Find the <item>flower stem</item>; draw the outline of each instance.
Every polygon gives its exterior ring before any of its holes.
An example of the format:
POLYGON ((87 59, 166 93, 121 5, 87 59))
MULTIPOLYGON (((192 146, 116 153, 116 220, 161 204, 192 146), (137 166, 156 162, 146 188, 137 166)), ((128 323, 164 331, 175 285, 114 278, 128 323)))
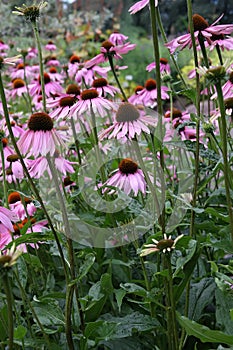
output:
POLYGON ((219 80, 215 85, 217 92, 221 116, 219 119, 219 123, 220 135, 222 143, 223 166, 224 172, 225 188, 226 194, 226 198, 228 209, 230 225, 231 238, 233 242, 233 213, 231 196, 230 191, 230 177, 231 171, 228 160, 228 156, 227 135, 227 127, 225 115, 225 109, 222 90, 221 84, 221 80, 219 80))
POLYGON ((78 157, 79 164, 80 166, 82 162, 81 155, 79 146, 79 142, 75 128, 75 125, 74 121, 73 116, 71 116, 70 121, 73 135, 75 143, 75 146, 78 157))
MULTIPOLYGON (((158 8, 154 6, 154 0, 150 0, 150 12, 153 41, 154 54, 156 66, 156 76, 157 98, 157 103, 158 119, 159 117, 158 124, 159 134, 162 138, 163 132, 163 125, 162 121, 163 115, 163 110, 161 94, 161 84, 160 61, 160 53, 158 33, 158 28, 157 19, 159 16, 158 12, 158 8)), ((159 152, 160 154, 159 160, 160 158, 160 164, 162 171, 162 175, 160 176, 161 186, 161 191, 162 203, 165 203, 165 189, 166 187, 164 178, 163 173, 165 167, 164 160, 164 152, 162 148, 159 152)), ((160 218, 160 223, 163 235, 165 232, 165 208, 163 208, 160 218)))
POLYGON ((128 100, 124 92, 124 90, 123 90, 117 75, 114 67, 112 56, 108 56, 109 61, 111 69, 117 84, 120 90, 124 100, 124 102, 127 102, 128 100))
POLYGON ((6 176, 5 163, 4 153, 3 148, 3 143, 1 138, 0 141, 0 149, 2 165, 2 169, 3 183, 4 196, 4 200, 6 207, 9 207, 8 203, 7 188, 6 176))
POLYGON ((8 322, 8 336, 9 340, 8 343, 8 350, 13 350, 13 343, 14 337, 13 339, 14 331, 13 310, 13 301, 12 290, 10 284, 8 273, 7 270, 3 275, 2 277, 3 283, 4 288, 7 300, 7 304, 8 322))
POLYGON ((40 72, 40 81, 42 97, 43 107, 45 113, 46 111, 46 101, 45 88, 44 73, 43 64, 42 51, 40 41, 38 26, 36 21, 31 21, 37 45, 39 62, 40 72))

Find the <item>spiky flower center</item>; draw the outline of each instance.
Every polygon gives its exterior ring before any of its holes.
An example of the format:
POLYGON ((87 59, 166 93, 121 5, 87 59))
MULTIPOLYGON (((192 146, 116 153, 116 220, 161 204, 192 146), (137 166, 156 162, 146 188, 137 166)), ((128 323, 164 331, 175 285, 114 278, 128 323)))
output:
POLYGON ((72 64, 81 62, 80 61, 80 57, 76 55, 72 55, 69 60, 69 62, 72 64))
POLYGON ((53 128, 53 121, 51 117, 46 113, 42 112, 39 112, 32 114, 30 118, 29 117, 28 125, 29 129, 35 132, 38 131, 51 131, 53 128))
POLYGON ((69 176, 68 176, 64 178, 63 183, 65 187, 70 185, 74 183, 73 182, 70 178, 69 176))
POLYGON ((172 114, 172 119, 174 119, 178 118, 178 119, 182 118, 182 113, 179 109, 175 108, 173 108, 172 111, 169 111, 165 113, 165 118, 170 118, 172 114))
POLYGON ((77 96, 78 95, 80 95, 80 88, 75 84, 71 84, 67 86, 66 91, 67 94, 73 94, 77 96))
POLYGON ((8 255, 3 255, 1 256, 0 257, 0 265, 4 265, 3 266, 8 263, 12 260, 12 256, 8 255))
POLYGON ((53 45, 54 44, 53 41, 48 41, 48 43, 46 44, 53 45))
POLYGON ((12 154, 8 156, 7 157, 7 161, 10 162, 15 162, 19 160, 19 156, 16 154, 12 154))
POLYGON ((137 93, 141 91, 145 88, 143 86, 140 85, 136 86, 136 87, 134 91, 135 91, 135 94, 139 94, 137 93))
POLYGON ((19 63, 16 68, 18 69, 16 70, 24 69, 24 64, 23 63, 19 63))
POLYGON ((160 59, 160 63, 165 65, 168 64, 168 60, 165 58, 161 57, 160 59))
POLYGON ((201 16, 198 14, 194 14, 192 18, 193 18, 193 21, 194 31, 200 31, 205 30, 208 26, 209 28, 209 25, 207 21, 201 16))
POLYGON ((211 41, 224 40, 224 35, 222 34, 212 34, 211 39, 211 41))
MULTIPOLYGON (((48 73, 44 73, 44 83, 46 84, 50 82, 51 81, 50 77, 48 73)), ((41 78, 39 75, 38 80, 41 85, 41 78)))
POLYGON ((68 106, 71 107, 74 103, 76 99, 74 98, 76 97, 72 97, 68 96, 66 97, 64 97, 60 99, 59 104, 60 107, 64 107, 68 106))
POLYGON ((12 169, 8 168, 10 169, 6 169, 6 175, 8 176, 13 175, 13 173, 12 169))
POLYGON ((146 90, 151 91, 155 89, 156 89, 156 87, 157 85, 155 80, 153 79, 148 79, 145 84, 145 86, 146 90))
POLYGON ((25 16, 27 20, 35 21, 40 15, 40 11, 39 7, 35 6, 30 6, 24 9, 24 16, 25 16))
POLYGON ((126 158, 122 160, 119 165, 119 169, 122 174, 127 174, 125 175, 131 174, 135 174, 137 172, 138 168, 138 166, 136 162, 132 161, 132 159, 128 158, 126 158))
POLYGON ((108 40, 107 40, 103 42, 101 46, 104 47, 108 52, 111 48, 112 47, 116 46, 111 42, 108 40))
POLYGON ((49 73, 53 74, 57 73, 57 69, 55 67, 51 67, 49 70, 49 73))
POLYGON ((6 138, 2 138, 1 140, 4 148, 5 147, 6 147, 8 143, 8 139, 6 138))
POLYGON ((231 72, 229 78, 230 81, 233 85, 233 72, 231 72))
POLYGON ((140 116, 140 114, 137 108, 133 105, 131 103, 125 102, 120 105, 116 114, 116 121, 119 122, 128 122, 137 120, 140 116))
POLYGON ((13 88, 16 89, 20 88, 25 86, 25 84, 24 80, 20 78, 17 78, 13 80, 13 88))
POLYGON ((157 248, 162 251, 165 249, 171 248, 169 249, 171 249, 174 243, 174 240, 170 239, 164 239, 160 240, 157 244, 157 248))
POLYGON ((225 107, 226 109, 230 109, 231 108, 232 110, 233 106, 233 97, 231 97, 224 100, 225 107))
POLYGON ((0 68, 1 70, 4 64, 4 61, 3 57, 0 56, 0 68))
POLYGON ((81 94, 82 101, 83 100, 90 100, 98 97, 99 96, 97 90, 95 89, 86 89, 88 90, 84 90, 81 94))
POLYGON ((103 87, 108 85, 108 81, 106 79, 102 78, 97 78, 99 79, 95 79, 92 84, 92 85, 94 88, 103 87))
POLYGON ((21 201, 21 198, 19 192, 15 192, 17 191, 10 193, 8 196, 8 202, 9 204, 13 204, 19 201, 21 201))

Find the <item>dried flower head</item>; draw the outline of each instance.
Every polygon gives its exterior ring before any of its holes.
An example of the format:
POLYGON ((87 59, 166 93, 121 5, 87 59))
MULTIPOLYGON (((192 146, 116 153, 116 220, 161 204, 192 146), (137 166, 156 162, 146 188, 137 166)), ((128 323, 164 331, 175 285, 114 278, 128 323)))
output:
POLYGON ((17 11, 13 11, 13 13, 19 15, 24 16, 26 20, 33 22, 36 22, 37 18, 41 17, 40 16, 40 12, 42 8, 46 7, 48 3, 46 1, 42 0, 37 6, 35 3, 31 6, 27 6, 24 4, 23 3, 22 7, 15 7, 17 11))
POLYGON ((0 250, 0 267, 7 268, 12 267, 16 262, 18 258, 22 253, 22 251, 16 249, 15 244, 13 243, 11 248, 7 250, 7 251, 3 253, 0 250))
POLYGON ((153 243, 144 245, 145 248, 142 249, 140 255, 140 256, 144 256, 155 252, 170 253, 174 248, 175 250, 175 246, 178 240, 183 237, 183 233, 182 235, 180 235, 173 240, 170 235, 168 238, 166 234, 164 234, 164 238, 158 241, 159 240, 152 239, 153 243))

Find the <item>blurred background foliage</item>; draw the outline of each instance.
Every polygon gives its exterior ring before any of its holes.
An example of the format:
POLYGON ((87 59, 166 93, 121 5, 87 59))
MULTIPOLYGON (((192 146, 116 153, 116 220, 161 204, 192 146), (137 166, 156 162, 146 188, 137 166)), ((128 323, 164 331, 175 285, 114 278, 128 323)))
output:
MULTIPOLYGON (((101 42, 105 40, 112 31, 117 30, 128 36, 130 41, 137 44, 136 50, 127 54, 119 64, 128 66, 127 70, 121 72, 121 76, 127 76, 137 84, 143 84, 148 77, 153 77, 154 72, 146 72, 145 67, 154 60, 153 56, 151 32, 147 8, 132 16, 128 11, 129 7, 137 0, 48 0, 48 5, 44 10, 39 23, 40 27, 40 35, 45 45, 49 39, 55 41, 58 48, 59 60, 66 64, 69 57, 74 53, 85 59, 92 57, 98 53, 101 42)), ((1 19, 0 30, 0 39, 10 45, 14 51, 33 46, 34 40, 31 27, 22 17, 11 14, 16 6, 20 6, 24 3, 29 6, 34 1, 24 0, 0 0, 0 15, 1 19)), ((175 35, 180 35, 187 32, 187 15, 186 0, 159 0, 161 17, 168 40, 172 39, 175 35)), ((224 14, 221 23, 233 23, 233 0, 211 0, 207 1, 193 0, 193 11, 203 16, 211 23, 217 19, 220 15, 224 14)), ((188 50, 177 55, 178 64, 182 68, 186 66, 192 67, 191 56, 188 50)), ((164 46, 161 38, 161 56, 169 59, 169 52, 164 46)))

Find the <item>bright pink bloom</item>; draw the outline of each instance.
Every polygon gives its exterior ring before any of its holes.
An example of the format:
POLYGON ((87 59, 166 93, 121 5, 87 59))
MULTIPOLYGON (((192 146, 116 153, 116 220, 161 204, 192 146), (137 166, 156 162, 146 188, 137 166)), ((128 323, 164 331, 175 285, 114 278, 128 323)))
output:
MULTIPOLYGON (((157 88, 156 81, 153 79, 148 79, 145 84, 145 88, 143 90, 139 91, 138 92, 138 97, 139 101, 146 106, 154 108, 157 104, 157 88)), ((169 95, 167 94, 168 88, 164 86, 161 86, 161 98, 164 99, 169 99, 169 95)))
POLYGON ((89 112, 97 113, 102 117, 106 116, 108 110, 116 109, 116 105, 112 102, 102 97, 100 97, 96 89, 89 89, 82 91, 82 92, 79 99, 71 108, 70 114, 75 113, 79 115, 85 114, 87 112, 91 113, 89 112))
POLYGON ((7 96, 9 98, 15 99, 17 95, 19 97, 20 97, 24 94, 27 94, 27 90, 26 85, 23 79, 19 78, 15 78, 17 79, 14 79, 12 83, 11 82, 12 89, 8 91, 7 96))
POLYGON ((118 32, 113 32, 109 37, 109 39, 107 39, 115 45, 123 45, 128 38, 128 36, 126 36, 118 32))
MULTIPOLYGON (((7 230, 13 231, 13 227, 12 222, 16 222, 18 219, 17 215, 12 211, 4 207, 0 207, 0 238, 1 236, 1 232, 5 232, 7 230)), ((0 248, 1 250, 1 246, 0 248)))
MULTIPOLYGON (((221 15, 214 23, 209 26, 208 22, 201 16, 197 14, 193 14, 194 35, 197 45, 199 44, 199 40, 200 36, 207 41, 210 46, 214 40, 212 41, 213 36, 218 35, 228 35, 232 33, 233 31, 233 24, 219 25, 215 25, 222 17, 221 15)), ((165 46, 169 49, 171 53, 174 53, 176 49, 178 49, 182 50, 186 47, 191 48, 192 46, 192 42, 191 35, 189 32, 188 34, 182 35, 165 44, 165 46)))
POLYGON ((21 195, 17 192, 11 192, 8 197, 8 201, 10 209, 15 213, 20 220, 22 220, 26 218, 29 213, 29 216, 33 216, 35 213, 37 209, 33 203, 30 199, 25 197, 23 198, 24 202, 22 202, 21 195), (26 209, 25 211, 25 207, 26 206, 26 209), (24 204, 25 202, 25 205, 24 207, 24 204))
MULTIPOLYGON (((108 179, 104 185, 108 186, 112 186, 116 187, 116 190, 123 190, 128 196, 132 191, 135 197, 136 197, 139 191, 143 193, 144 195, 146 192, 146 183, 144 175, 141 169, 139 169, 137 163, 136 163, 129 158, 126 158, 121 161, 119 165, 118 170, 114 171, 114 175, 110 178, 108 179)), ((111 189, 109 193, 115 192, 111 189)), ((104 189, 105 192, 108 189, 104 189)))
POLYGON ((120 89, 113 86, 109 84, 107 80, 103 78, 98 78, 100 79, 94 79, 92 83, 92 87, 96 89, 100 96, 105 97, 109 94, 112 96, 113 96, 117 93, 120 93, 120 89))
MULTIPOLYGON (((63 88, 62 87, 58 82, 52 81, 50 76, 48 73, 44 73, 45 91, 45 93, 47 97, 51 96, 51 94, 56 95, 56 93, 62 92, 63 88)), ((38 77, 38 79, 34 82, 28 85, 30 94, 32 96, 41 94, 41 88, 40 77, 38 77)))
POLYGON ((125 102, 120 105, 116 114, 115 119, 112 125, 106 129, 100 132, 99 136, 100 140, 105 138, 112 139, 110 138, 123 139, 133 139, 136 135, 140 135, 143 132, 149 134, 150 132, 148 125, 155 127, 157 123, 156 119, 146 114, 144 110, 139 110, 133 105, 127 102, 125 102))
POLYGON ((45 46, 45 50, 50 51, 56 51, 57 48, 55 44, 51 41, 49 41, 45 46))
MULTIPOLYGON (((171 69, 167 59, 165 58, 160 58, 160 73, 165 72, 169 74, 171 73, 171 69)), ((155 62, 153 62, 147 66, 146 69, 146 70, 150 72, 151 71, 156 68, 156 66, 155 62)))
MULTIPOLYGON (((142 0, 137 2, 132 6, 131 6, 129 10, 130 14, 134 14, 138 12, 148 5, 149 5, 150 1, 148 0, 142 0)), ((155 7, 159 6, 158 5, 158 0, 153 1, 155 2, 155 7)))
MULTIPOLYGON (((46 157, 40 157, 38 158, 30 161, 29 166, 29 171, 31 176, 35 178, 39 178, 43 176, 46 171, 49 175, 50 179, 52 179, 52 175, 49 167, 48 162, 46 157)), ((77 163, 71 162, 62 157, 58 152, 56 155, 55 153, 54 163, 55 167, 58 171, 64 175, 68 172, 69 173, 73 173, 75 172, 73 166, 73 165, 77 163)))
POLYGON ((23 133, 20 138, 18 142, 18 146, 20 151, 24 154, 28 153, 29 156, 33 155, 35 157, 40 156, 38 155, 46 156, 47 154, 54 155, 56 148, 61 146, 65 146, 61 136, 53 127, 53 121, 50 116, 46 113, 42 112, 38 112, 31 115, 28 122, 28 130, 23 133))
POLYGON ((122 59, 122 58, 121 54, 125 54, 134 49, 136 45, 128 42, 122 45, 115 45, 111 42, 107 40, 102 43, 101 49, 101 53, 96 56, 89 61, 87 62, 86 67, 87 68, 91 67, 97 64, 103 63, 107 61, 109 57, 117 59, 122 59))

